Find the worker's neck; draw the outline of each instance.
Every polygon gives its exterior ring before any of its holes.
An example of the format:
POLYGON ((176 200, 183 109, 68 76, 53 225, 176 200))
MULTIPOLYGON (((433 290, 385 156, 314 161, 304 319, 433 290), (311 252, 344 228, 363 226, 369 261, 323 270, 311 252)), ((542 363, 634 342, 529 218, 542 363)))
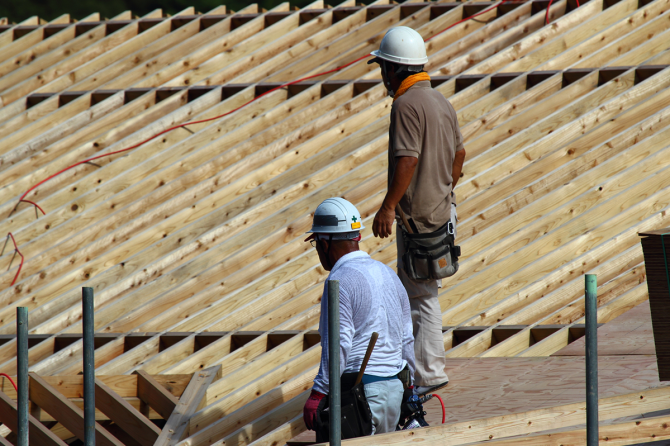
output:
POLYGON ((323 265, 329 272, 339 260, 346 255, 353 252, 359 251, 359 243, 355 241, 347 241, 339 240, 333 242, 330 247, 328 254, 328 261, 329 265, 323 265))
POLYGON ((394 95, 397 92, 400 87, 402 83, 402 80, 395 76, 392 76, 390 80, 389 79, 390 84, 390 88, 394 95))

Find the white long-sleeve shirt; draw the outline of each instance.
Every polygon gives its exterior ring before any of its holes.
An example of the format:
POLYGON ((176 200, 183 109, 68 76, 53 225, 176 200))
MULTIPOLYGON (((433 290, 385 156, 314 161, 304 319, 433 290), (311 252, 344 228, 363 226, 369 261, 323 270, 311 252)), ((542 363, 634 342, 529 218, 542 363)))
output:
MULTIPOLYGON (((408 296, 396 273, 387 266, 373 259, 362 250, 347 254, 339 259, 330 272, 327 280, 340 280, 340 373, 354 372, 358 373, 373 332, 378 332, 379 336, 365 371, 369 375, 388 377, 397 374, 408 364, 413 379, 415 366, 413 331, 408 296)), ((313 385, 313 389, 328 395, 329 387, 328 312, 328 286, 326 281, 321 301, 321 312, 319 330, 322 348, 320 368, 313 385)))

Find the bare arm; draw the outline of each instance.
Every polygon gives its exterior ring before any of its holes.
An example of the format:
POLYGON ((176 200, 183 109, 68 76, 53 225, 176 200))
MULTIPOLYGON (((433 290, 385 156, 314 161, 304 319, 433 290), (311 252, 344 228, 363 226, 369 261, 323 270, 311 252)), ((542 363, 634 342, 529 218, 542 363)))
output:
POLYGON ((378 237, 385 238, 391 235, 392 231, 392 225, 395 218, 395 208, 405 193, 412 179, 418 162, 418 158, 410 156, 396 157, 396 166, 391 183, 381 207, 374 219, 373 226, 373 234, 378 237))
POLYGON ((452 190, 454 189, 461 175, 465 157, 466 153, 465 149, 455 152, 455 155, 452 168, 452 190))

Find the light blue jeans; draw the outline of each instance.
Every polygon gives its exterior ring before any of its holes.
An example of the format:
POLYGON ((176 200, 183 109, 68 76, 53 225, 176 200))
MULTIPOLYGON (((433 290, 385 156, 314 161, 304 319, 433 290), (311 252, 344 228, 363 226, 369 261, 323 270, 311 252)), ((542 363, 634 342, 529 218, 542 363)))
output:
POLYGON ((398 378, 366 384, 364 387, 365 394, 372 413, 372 435, 379 433, 394 432, 399 419, 403 393, 403 388, 402 383, 398 378))

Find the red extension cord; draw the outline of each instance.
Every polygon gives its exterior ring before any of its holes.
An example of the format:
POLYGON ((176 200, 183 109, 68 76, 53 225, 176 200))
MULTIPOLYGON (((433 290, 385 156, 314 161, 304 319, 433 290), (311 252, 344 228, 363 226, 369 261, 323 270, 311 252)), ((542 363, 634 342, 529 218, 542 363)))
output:
POLYGON ((1 376, 5 376, 11 383, 16 391, 18 391, 17 385, 16 384, 12 378, 8 374, 4 373, 0 373, 1 376))
MULTIPOLYGON (((370 56, 369 53, 346 64, 327 71, 301 78, 297 80, 282 84, 263 93, 244 104, 228 112, 214 117, 196 121, 183 123, 169 128, 158 133, 136 144, 124 149, 94 156, 78 162, 59 171, 51 175, 29 188, 26 192, 21 195, 17 204, 9 215, 16 211, 21 202, 32 204, 36 209, 36 214, 38 208, 45 216, 45 212, 37 203, 24 199, 27 195, 41 185, 71 169, 83 164, 102 158, 129 151, 139 147, 160 136, 173 130, 191 125, 208 122, 220 119, 237 111, 262 97, 282 88, 317 77, 340 71, 370 56)), ((453 24, 434 35, 425 41, 427 42, 455 26, 497 8, 503 4, 508 3, 515 3, 518 1, 510 0, 502 0, 501 2, 486 9, 463 19, 453 24)), ((14 278, 10 286, 13 286, 17 280, 24 262, 24 258, 19 250, 12 234, 8 233, 14 244, 15 250, 21 257, 21 262, 14 278)), ((546 23, 549 24, 549 9, 553 0, 550 0, 546 14, 546 23)), ((577 6, 579 6, 579 1, 577 0, 577 6)))

